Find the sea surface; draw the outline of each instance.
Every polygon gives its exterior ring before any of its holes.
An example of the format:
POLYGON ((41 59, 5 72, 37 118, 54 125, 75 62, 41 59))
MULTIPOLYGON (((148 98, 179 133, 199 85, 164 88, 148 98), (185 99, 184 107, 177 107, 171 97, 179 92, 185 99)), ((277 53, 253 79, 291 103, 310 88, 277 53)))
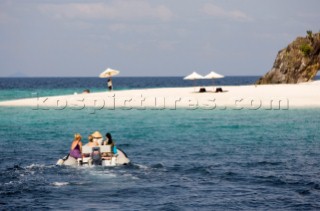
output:
MULTIPOLYGON (((185 109, 145 110, 100 110, 94 113, 87 110, 54 110, 35 110, 29 107, 10 108, 0 106, 0 210, 320 210, 320 204, 320 109, 258 110, 189 110, 185 109), (58 159, 67 155, 74 133, 80 133, 83 137, 83 142, 87 143, 87 136, 96 130, 102 133, 111 132, 118 147, 124 151, 132 161, 130 165, 114 167, 63 167, 54 165, 58 159)), ((31 97, 35 92, 43 96, 74 93, 87 89, 94 91, 102 91, 107 88, 104 80, 92 78, 0 78, 0 100, 31 97)), ((184 81, 179 77, 143 78, 124 78, 118 77, 113 80, 116 90, 158 87, 180 87, 193 85, 193 83, 184 81)), ((228 77, 213 82, 217 85, 253 84, 259 77, 228 77)))

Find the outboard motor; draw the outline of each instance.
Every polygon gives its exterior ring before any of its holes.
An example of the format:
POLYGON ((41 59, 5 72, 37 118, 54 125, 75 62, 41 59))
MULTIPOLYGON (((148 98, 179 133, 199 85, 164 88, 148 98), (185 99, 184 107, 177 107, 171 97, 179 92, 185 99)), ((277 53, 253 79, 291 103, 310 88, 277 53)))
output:
POLYGON ((102 164, 102 160, 100 151, 100 147, 93 147, 92 150, 91 159, 92 157, 92 164, 95 165, 100 165, 102 164))

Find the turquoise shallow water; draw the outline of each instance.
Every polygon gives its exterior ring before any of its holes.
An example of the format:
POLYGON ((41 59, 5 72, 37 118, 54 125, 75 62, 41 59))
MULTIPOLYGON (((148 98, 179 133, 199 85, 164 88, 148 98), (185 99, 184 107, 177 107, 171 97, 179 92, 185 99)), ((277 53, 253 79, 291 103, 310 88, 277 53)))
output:
MULTIPOLYGON (((65 89, 54 88, 55 89, 8 89, 0 90, 0 101, 10 100, 26 98, 33 98, 38 96, 41 97, 49 96, 64 95, 72 95, 75 93, 82 93, 83 90, 79 88, 77 89, 73 88, 65 89)), ((105 89, 91 89, 92 92, 99 92, 106 91, 105 89)))
POLYGON ((0 205, 6 209, 22 209, 26 207, 33 209, 76 209, 99 208, 144 210, 155 209, 166 210, 193 209, 210 210, 241 209, 245 210, 268 209, 319 209, 320 183, 319 147, 320 147, 319 109, 284 110, 276 111, 256 110, 212 110, 208 111, 200 110, 101 110, 92 115, 89 111, 57 110, 33 110, 29 108, 0 108, 0 147, 2 155, 0 170, 0 205), (113 168, 67 168, 54 166, 57 159, 67 153, 74 133, 79 132, 85 137, 95 130, 110 131, 114 137, 118 146, 124 150, 132 161, 132 165, 113 168))
MULTIPOLYGON (((0 107, 0 210, 42 210, 46 209, 63 210, 210 210, 320 210, 320 166, 319 162, 320 136, 320 109, 258 110, 182 110, 99 110, 93 114, 92 110, 34 110, 30 108, 12 108, 0 107), (118 147, 124 150, 132 161, 131 165, 112 168, 71 168, 54 166, 57 160, 67 154, 74 134, 80 132, 84 138, 95 130, 112 133, 118 147)), ((37 92, 42 96, 74 93, 88 87, 94 91, 104 90, 103 86, 96 86, 98 79, 69 79, 31 79, 25 81, 21 79, 0 79, 0 100, 29 97, 33 92, 37 92)), ((156 87, 164 82, 168 86, 185 86, 180 78, 123 78, 118 89, 131 88, 156 87)), ((243 83, 252 79, 243 77, 233 79, 227 83, 233 84, 243 83)))

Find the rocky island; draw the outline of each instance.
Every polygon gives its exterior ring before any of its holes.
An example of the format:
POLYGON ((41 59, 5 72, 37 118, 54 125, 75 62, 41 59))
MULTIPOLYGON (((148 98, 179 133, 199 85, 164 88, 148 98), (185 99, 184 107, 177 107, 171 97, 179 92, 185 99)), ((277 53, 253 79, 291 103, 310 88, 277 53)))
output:
POLYGON ((320 33, 312 33, 312 31, 307 31, 307 36, 303 37, 299 37, 291 43, 285 48, 279 51, 275 61, 271 70, 258 80, 255 84, 292 84, 311 81, 316 75, 320 68, 320 33))

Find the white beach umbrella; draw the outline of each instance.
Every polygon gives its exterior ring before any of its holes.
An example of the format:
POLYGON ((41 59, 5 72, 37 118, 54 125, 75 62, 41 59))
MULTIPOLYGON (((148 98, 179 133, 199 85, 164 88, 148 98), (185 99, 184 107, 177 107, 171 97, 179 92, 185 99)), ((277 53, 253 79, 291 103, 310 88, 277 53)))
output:
POLYGON ((214 79, 223 78, 224 78, 224 76, 213 71, 212 71, 203 78, 205 79, 213 79, 213 85, 214 83, 214 79))
POLYGON ((184 76, 184 80, 193 80, 201 79, 205 78, 201 75, 195 72, 193 72, 193 73, 185 77, 184 76))
POLYGON ((224 76, 213 71, 212 71, 203 78, 208 79, 213 79, 220 78, 224 78, 224 76))
MULTIPOLYGON (((199 79, 203 79, 205 78, 201 75, 195 72, 193 72, 193 73, 185 77, 184 76, 184 80, 193 80, 194 81, 199 79)), ((194 85, 195 87, 195 84, 194 85)))
POLYGON ((121 72, 120 71, 109 68, 106 69, 106 70, 102 72, 99 76, 101 78, 106 78, 117 75, 121 72))

